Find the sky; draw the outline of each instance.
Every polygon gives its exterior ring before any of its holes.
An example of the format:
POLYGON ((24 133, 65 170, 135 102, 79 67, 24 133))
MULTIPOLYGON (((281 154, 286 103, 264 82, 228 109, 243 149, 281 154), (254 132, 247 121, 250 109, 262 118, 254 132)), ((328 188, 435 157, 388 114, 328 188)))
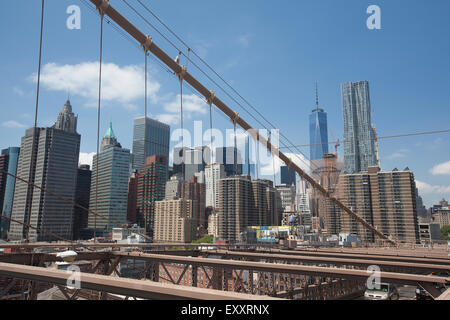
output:
MULTIPOLYGON (((141 0, 261 113, 295 144, 309 144, 308 117, 315 105, 315 81, 319 82, 319 104, 328 114, 329 140, 343 139, 342 107, 340 87, 343 82, 369 80, 374 125, 381 136, 450 129, 450 25, 448 21, 450 2, 446 0, 388 0, 340 0, 277 0, 201 0, 191 1, 141 0), (366 11, 371 4, 381 8, 381 30, 368 30, 366 23, 370 15, 366 11)), ((80 0, 46 0, 45 24, 38 126, 51 126, 68 97, 78 118, 78 131, 81 135, 81 162, 87 162, 96 149, 98 67, 100 18, 80 0), (81 30, 67 29, 68 9, 72 4, 81 8, 81 30)), ((0 72, 0 126, 1 148, 19 145, 25 130, 33 125, 36 94, 36 75, 38 63, 41 0, 0 1, 0 22, 2 41, 0 72)), ((144 54, 140 47, 105 23, 101 133, 105 133, 111 121, 118 139, 125 148, 132 148, 133 119, 144 114, 144 54)), ((379 145, 382 170, 410 168, 414 172, 419 192, 428 207, 444 198, 450 199, 450 162, 449 133, 380 140, 379 145)), ((149 116, 170 124, 173 131, 180 127, 179 108, 179 81, 151 56, 149 62, 149 116)), ((186 86, 184 92, 185 117, 184 126, 193 132, 194 121, 201 121, 205 130, 210 127, 208 106, 186 86)), ((179 52, 121 0, 111 0, 111 4, 175 59, 179 52)), ((191 63, 187 69, 258 130, 263 128, 191 63)), ((126 0, 162 32, 180 49, 187 50, 172 36, 135 0, 126 0)), ((231 122, 216 110, 213 114, 214 127, 223 130, 232 128, 231 122)), ((207 68, 192 54, 191 59, 206 72, 207 68)), ((270 174, 271 164, 261 168, 264 174, 270 174)), ((300 149, 307 157, 310 148, 304 147, 300 149)), ((337 151, 343 156, 343 146, 337 151)), ((181 63, 187 64, 182 56, 181 63)))

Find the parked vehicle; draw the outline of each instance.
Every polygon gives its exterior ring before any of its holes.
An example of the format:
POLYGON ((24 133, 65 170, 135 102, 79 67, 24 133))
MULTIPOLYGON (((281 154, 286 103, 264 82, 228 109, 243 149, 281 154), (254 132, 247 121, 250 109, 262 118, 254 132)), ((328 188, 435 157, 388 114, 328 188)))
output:
POLYGON ((364 295, 365 299, 368 300, 399 300, 399 294, 397 289, 395 285, 386 283, 381 283, 380 287, 381 288, 367 289, 364 295))

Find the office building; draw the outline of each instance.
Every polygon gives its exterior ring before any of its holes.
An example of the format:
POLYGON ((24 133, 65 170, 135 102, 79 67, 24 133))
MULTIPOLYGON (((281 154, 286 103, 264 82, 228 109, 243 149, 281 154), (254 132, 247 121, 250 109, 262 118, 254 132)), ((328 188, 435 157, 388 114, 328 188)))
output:
POLYGON ((439 223, 419 223, 419 229, 420 243, 425 244, 429 244, 433 242, 439 242, 441 239, 441 229, 439 223))
POLYGON ((170 135, 170 126, 147 117, 134 119, 134 125, 133 146, 132 150, 133 156, 133 170, 141 170, 144 165, 147 158, 151 156, 162 155, 169 159, 170 135))
MULTIPOLYGON (((313 216, 318 218, 322 227, 321 229, 322 233, 330 236, 339 234, 341 226, 340 215, 339 210, 335 204, 329 199, 323 196, 320 192, 315 189, 311 189, 311 210, 313 216)), ((317 162, 317 166, 313 172, 313 177, 323 188, 329 192, 331 196, 336 196, 336 190, 338 183, 340 174, 342 171, 342 164, 338 162, 337 154, 331 153, 333 154, 324 154, 322 160, 317 162)))
POLYGON ((434 212, 432 217, 434 222, 439 224, 442 229, 445 226, 449 226, 450 224, 450 207, 446 206, 441 206, 440 208, 436 208, 433 212, 434 212))
POLYGON ((80 206, 88 210, 90 206, 90 193, 92 172, 89 165, 80 165, 77 172, 77 179, 75 197, 75 202, 78 206, 74 206, 73 233, 73 240, 81 240, 81 230, 88 228, 88 220, 89 212, 79 207, 80 206))
MULTIPOLYGON (((12 211, 12 218, 25 223, 29 222, 35 229, 29 229, 29 242, 44 241, 53 241, 58 240, 46 233, 41 233, 37 229, 45 230, 65 239, 73 239, 73 219, 74 209, 73 204, 57 198, 43 190, 57 194, 72 202, 75 200, 76 183, 80 145, 80 135, 76 132, 77 118, 72 111, 71 101, 67 101, 59 115, 55 125, 50 128, 33 128, 26 131, 26 135, 22 139, 21 147, 16 174, 25 180, 30 181, 42 189, 38 189, 23 183, 16 183, 12 211), (31 152, 34 144, 35 150, 31 152)), ((21 224, 12 222, 10 226, 9 240, 21 240, 27 237, 27 229, 21 224)))
MULTIPOLYGON (((11 217, 13 203, 14 197, 14 192, 16 180, 13 176, 4 174, 0 174, 0 186, 4 186, 4 191, 0 191, 0 196, 3 200, 3 206, 0 206, 3 210, 2 215, 7 217, 11 217), (3 198, 1 195, 3 192, 3 198)), ((12 147, 2 151, 2 155, 0 157, 0 168, 8 172, 13 175, 16 175, 17 171, 18 161, 20 152, 20 148, 16 147, 12 147)), ((0 220, 0 239, 6 239, 9 229, 10 221, 4 218, 0 220)))
POLYGON ((195 201, 184 199, 173 199, 169 200, 155 201, 154 242, 170 243, 174 242, 179 243, 189 243, 196 239, 196 223, 193 217, 193 202, 195 201))
POLYGON ((5 194, 6 184, 8 176, 6 172, 8 172, 9 160, 9 150, 8 149, 4 150, 3 150, 1 155, 0 156, 0 204, 0 208, 3 208, 3 203, 5 194))
POLYGON ((145 222, 140 227, 145 227, 147 234, 151 237, 153 236, 155 217, 155 205, 156 201, 160 201, 165 199, 165 190, 167 179, 167 163, 168 161, 166 157, 162 155, 156 155, 154 156, 148 157, 145 164, 138 174, 137 193, 137 220, 145 222))
POLYGON ((295 186, 291 185, 281 185, 276 187, 277 191, 280 193, 281 201, 281 206, 284 212, 285 211, 291 212, 295 211, 295 204, 296 190, 295 186))
POLYGON ((205 171, 206 196, 206 207, 211 207, 217 209, 219 206, 219 181, 226 177, 225 169, 223 165, 219 164, 214 164, 206 166, 205 171))
POLYGON ((210 148, 205 146, 201 147, 197 147, 193 149, 189 148, 174 148, 173 167, 173 174, 175 175, 182 176, 184 173, 184 181, 188 181, 197 174, 205 170, 206 165, 210 160, 210 148))
MULTIPOLYGON (((415 190, 416 187, 413 173, 407 168, 402 171, 396 170, 384 172, 377 167, 369 167, 369 171, 365 173, 349 174, 344 174, 340 176, 338 186, 338 197, 347 207, 351 208, 354 212, 376 228, 385 235, 390 237, 394 240, 403 243, 417 243, 419 239, 418 220, 416 207, 415 190)), ((372 242, 376 240, 372 232, 366 229, 345 213, 340 213, 341 217, 341 231, 358 235, 359 239, 365 242, 372 242)))
POLYGON ((280 170, 281 176, 281 184, 283 185, 292 186, 292 184, 295 188, 297 184, 296 178, 296 174, 295 170, 292 169, 287 167, 288 166, 281 166, 280 170))
POLYGON ((371 108, 369 88, 369 83, 365 81, 354 83, 350 82, 342 84, 342 98, 344 126, 344 155, 345 173, 352 174, 352 173, 367 172, 369 166, 377 166, 377 160, 374 135, 371 120, 371 108))
POLYGON ((137 218, 137 189, 138 177, 138 173, 135 169, 131 175, 130 179, 129 177, 128 192, 127 215, 127 221, 131 224, 143 225, 143 221, 138 221, 137 218))
POLYGON ((309 132, 310 136, 310 159, 311 161, 323 159, 322 158, 324 154, 328 153, 328 135, 327 114, 323 109, 319 107, 317 84, 316 85, 316 108, 312 112, 309 118, 309 122, 310 128, 309 132))
POLYGON ((206 208, 206 191, 205 184, 199 183, 199 179, 195 176, 190 179, 190 182, 183 182, 182 187, 181 194, 182 192, 182 198, 193 201, 193 206, 192 217, 196 225, 196 227, 202 230, 206 230, 207 225, 206 208))
POLYGON ((223 165, 226 176, 229 177, 240 175, 242 175, 243 171, 243 161, 240 150, 236 147, 222 147, 216 149, 216 163, 223 165))
POLYGON ((251 225, 252 220, 254 216, 254 208, 252 196, 253 190, 252 182, 248 176, 236 176, 234 177, 221 179, 219 182, 219 195, 218 218, 219 237, 223 240, 231 241, 231 242, 240 240, 240 233, 245 231, 247 227, 251 225))
POLYGON ((251 151, 251 140, 250 135, 247 134, 244 139, 245 139, 245 150, 244 161, 242 165, 242 175, 250 176, 252 179, 256 179, 258 176, 256 172, 256 164, 252 162, 251 151))
POLYGON ((90 208, 103 217, 98 216, 92 213, 89 214, 88 224, 88 228, 95 231, 95 237, 107 237, 118 224, 126 225, 127 219, 128 182, 130 174, 130 150, 122 147, 114 133, 111 122, 108 129, 102 140, 102 145, 100 153, 93 158, 93 166, 91 183, 90 202, 90 208), (97 176, 97 161, 98 163, 98 179, 97 176), (109 220, 102 218, 106 216, 109 220))

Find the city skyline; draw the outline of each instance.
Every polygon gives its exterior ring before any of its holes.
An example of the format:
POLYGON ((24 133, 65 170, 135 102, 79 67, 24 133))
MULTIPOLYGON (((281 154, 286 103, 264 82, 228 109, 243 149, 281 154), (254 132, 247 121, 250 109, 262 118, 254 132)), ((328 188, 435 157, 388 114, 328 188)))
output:
MULTIPOLYGON (((283 53, 283 60, 295 61, 295 68, 302 68, 302 75, 290 83, 282 96, 273 94, 271 90, 261 90, 265 82, 258 72, 259 64, 248 60, 253 56, 258 63, 274 52, 260 50, 262 43, 261 34, 243 19, 243 12, 235 18, 236 26, 231 29, 228 42, 221 44, 211 41, 218 30, 207 21, 191 24, 184 30, 185 25, 169 17, 167 4, 154 4, 155 10, 186 39, 195 44, 198 52, 203 48, 206 59, 214 66, 256 105, 271 115, 275 124, 284 124, 282 130, 294 143, 307 144, 307 115, 314 100, 314 81, 321 83, 321 102, 326 105, 329 119, 329 135, 337 139, 343 135, 339 86, 344 82, 368 80, 371 85, 374 120, 379 136, 437 129, 446 129, 449 96, 445 89, 449 81, 440 72, 433 72, 432 82, 420 76, 430 70, 448 70, 448 63, 439 52, 430 53, 424 49, 430 43, 440 44, 443 53, 449 45, 441 40, 448 33, 438 18, 403 27, 407 17, 400 4, 383 4, 385 23, 382 30, 370 31, 365 28, 365 5, 352 1, 344 10, 330 1, 324 1, 319 4, 300 4, 284 3, 284 13, 287 6, 293 12, 301 12, 302 19, 295 22, 299 27, 290 31, 278 17, 279 11, 271 12, 267 4, 258 5, 251 20, 258 26, 267 17, 271 17, 271 23, 275 26, 271 33, 282 32, 308 40, 316 47, 323 44, 337 56, 333 57, 324 52, 312 56, 313 48, 299 48, 299 43, 292 43, 292 49, 283 53), (330 31, 335 37, 350 31, 354 40, 367 45, 366 49, 353 46, 351 56, 346 59, 345 38, 343 45, 332 42, 324 44, 325 36, 330 31), (402 40, 393 47, 393 59, 382 59, 394 40, 406 32, 412 41, 402 40), (220 52, 227 45, 234 48, 228 60, 220 52), (329 19, 328 25, 337 25, 334 31, 319 25, 325 19, 329 19), (317 14, 324 8, 337 12, 335 16, 317 14), (270 107, 282 103, 284 112, 273 112, 270 107), (415 116, 394 121, 412 110, 415 116), (394 76, 386 77, 386 69, 398 70, 394 76), (317 23, 314 33, 302 27, 317 23), (235 81, 243 72, 235 66, 243 67, 247 74, 235 81), (350 58, 354 65, 353 70, 346 69, 350 58), (228 70, 224 67, 234 59, 228 70), (308 61, 311 65, 306 67, 302 61, 308 61), (194 32, 199 38, 189 38, 194 32), (290 120, 293 113, 298 121, 290 120), (348 17, 348 23, 340 23, 348 17), (411 72, 411 64, 417 72, 411 72), (300 51, 300 58, 294 57, 300 51)), ((72 73, 95 68, 98 44, 93 29, 97 27, 97 19, 82 6, 83 17, 81 30, 72 31, 65 28, 65 10, 71 1, 62 1, 49 7, 49 15, 58 18, 48 20, 46 27, 46 47, 44 51, 44 69, 42 101, 38 122, 41 127, 51 121, 53 112, 70 90, 70 100, 78 108, 80 130, 83 134, 81 149, 83 156, 95 152, 94 116, 96 111, 89 96, 81 95, 79 88, 73 88, 73 76, 68 78, 68 88, 55 87, 53 75, 61 71, 64 65, 72 73), (72 47, 83 39, 87 41, 83 50, 72 47), (60 43, 55 42, 55 36, 61 39, 60 43), (73 49, 68 54, 66 47, 73 49)), ((448 164, 450 153, 445 146, 445 135, 428 136, 380 141, 381 166, 386 170, 408 167, 414 172, 418 182, 419 192, 427 206, 450 196, 448 181, 448 164)), ((32 76, 36 69, 34 52, 22 53, 16 58, 3 51, 1 56, 17 67, 9 80, 2 79, 2 95, 13 110, 0 125, 0 132, 5 138, 3 148, 18 146, 24 130, 32 125, 33 94, 35 87, 32 76), (20 67, 14 61, 26 61, 20 67)), ((116 123, 124 146, 131 149, 133 118, 143 114, 143 89, 138 82, 132 82, 137 88, 130 91, 131 98, 109 97, 104 101, 101 126, 103 131, 110 120, 116 123), (130 121, 119 121, 126 118, 130 121)), ((179 93, 173 79, 164 75, 164 71, 150 59, 150 115, 169 122, 175 130, 179 125, 175 114, 179 93)), ((105 31, 106 70, 115 66, 122 72, 128 67, 139 75, 143 64, 140 51, 132 52, 124 59, 122 50, 114 42, 126 41, 111 29, 105 31), (112 49, 118 49, 116 54, 111 54, 112 49)), ((207 109, 188 90, 185 97, 191 119, 198 118, 207 123, 207 109)), ((33 13, 38 9, 36 4, 30 4, 35 10, 26 11, 21 19, 26 19, 30 34, 36 33, 33 29, 39 18, 33 13)), ((277 61, 267 70, 282 80, 291 75, 281 72, 284 62, 277 61)), ((429 12, 429 8, 423 2, 415 2, 408 7, 411 12, 429 12)), ((438 15, 449 8, 448 2, 438 1, 434 7, 438 15)), ((214 120, 219 128, 230 127, 216 112, 214 120)), ((234 9, 228 4, 216 4, 228 12, 234 9)), ((6 43, 13 48, 17 46, 7 36, 6 43)), ((21 6, 4 5, 13 12, 21 6)), ((285 40, 275 40, 279 46, 287 46, 285 40)), ((244 12, 252 6, 250 2, 242 5, 244 12)), ((272 83, 274 91, 280 87, 272 83)), ((338 151, 343 154, 342 146, 338 151)), ((7 16, 5 22, 12 18, 7 16)))

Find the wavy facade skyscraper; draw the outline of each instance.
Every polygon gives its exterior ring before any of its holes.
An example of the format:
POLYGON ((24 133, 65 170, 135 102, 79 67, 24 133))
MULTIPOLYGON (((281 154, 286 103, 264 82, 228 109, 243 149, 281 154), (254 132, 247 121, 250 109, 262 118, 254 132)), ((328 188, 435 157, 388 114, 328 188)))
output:
POLYGON ((371 108, 369 86, 368 80, 354 83, 350 82, 342 84, 342 98, 344 126, 344 153, 345 173, 353 173, 366 172, 369 167, 378 165, 374 140, 374 132, 372 128, 371 115, 371 108))

